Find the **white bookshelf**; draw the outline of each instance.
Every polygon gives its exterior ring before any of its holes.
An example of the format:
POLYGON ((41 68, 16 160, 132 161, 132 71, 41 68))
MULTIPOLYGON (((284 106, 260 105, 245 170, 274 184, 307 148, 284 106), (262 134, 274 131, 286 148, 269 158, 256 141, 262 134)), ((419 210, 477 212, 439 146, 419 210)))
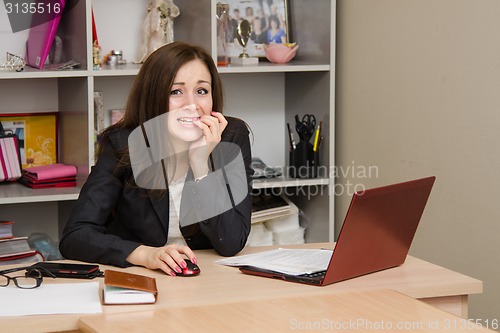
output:
MULTIPOLYGON (((140 43, 140 30, 147 1, 125 0, 112 0, 94 1, 88 0, 78 2, 77 6, 62 16, 59 35, 63 36, 65 61, 72 59, 81 63, 81 68, 64 71, 50 71, 27 68, 22 72, 0 72, 0 113, 16 113, 57 111, 59 115, 59 162, 78 165, 79 185, 83 184, 94 161, 93 91, 103 91, 105 110, 124 108, 130 84, 141 67, 134 63, 140 43), (114 67, 105 66, 100 70, 92 70, 91 31, 91 4, 94 11, 99 39, 104 55, 113 49, 122 49, 128 64, 114 67)), ((334 165, 335 73, 335 0, 289 0, 289 20, 291 38, 300 45, 296 58, 286 65, 277 65, 261 60, 257 66, 238 66, 218 67, 225 87, 226 114, 242 118, 248 123, 253 133, 251 152, 272 166, 286 166, 288 162, 288 141, 285 122, 294 123, 294 114, 314 113, 318 121, 323 120, 324 140, 320 150, 320 164, 327 167, 334 165)), ((29 214, 30 206, 39 207, 45 203, 47 209, 56 210, 46 223, 53 227, 55 215, 58 229, 50 234, 58 234, 66 221, 68 210, 77 198, 81 187, 33 190, 18 184, 0 184, 0 219, 11 219, 24 226, 19 230, 28 230, 31 223, 41 224, 46 222, 34 211, 29 214), (29 212, 18 221, 19 204, 29 212)), ((329 195, 335 180, 331 174, 323 178, 305 179, 276 179, 254 180, 254 189, 272 188, 301 189, 292 199, 312 220, 306 232, 306 241, 333 241, 333 195, 329 195), (321 188, 322 195, 303 196, 304 187, 321 188)), ((175 0, 176 5, 180 7, 181 15, 174 20, 174 38, 204 46, 215 58, 215 12, 216 0, 175 0)), ((0 26, 0 55, 22 49, 27 33, 12 34, 4 21, 0 26)))
POLYGON ((14 183, 10 184, 6 184, 2 185, 2 190, 0 193, 0 205, 25 203, 44 202, 54 202, 72 200, 77 200, 81 186, 55 189, 50 188, 33 190, 27 187, 14 183))

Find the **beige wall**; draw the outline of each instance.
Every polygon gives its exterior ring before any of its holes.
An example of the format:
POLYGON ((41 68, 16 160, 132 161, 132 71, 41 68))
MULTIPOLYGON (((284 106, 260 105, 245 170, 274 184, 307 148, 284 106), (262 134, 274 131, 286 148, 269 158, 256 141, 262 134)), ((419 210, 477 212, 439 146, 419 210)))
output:
MULTIPOLYGON (((336 164, 339 170, 350 174, 337 179, 339 184, 358 184, 370 187, 436 174, 437 180, 411 250, 411 254, 485 281, 484 294, 470 297, 470 318, 500 319, 500 0, 337 0, 337 47, 336 164), (373 165, 379 173, 372 172, 370 177, 366 170, 373 165)), ((347 194, 336 197, 336 230, 339 230, 350 198, 347 194)))

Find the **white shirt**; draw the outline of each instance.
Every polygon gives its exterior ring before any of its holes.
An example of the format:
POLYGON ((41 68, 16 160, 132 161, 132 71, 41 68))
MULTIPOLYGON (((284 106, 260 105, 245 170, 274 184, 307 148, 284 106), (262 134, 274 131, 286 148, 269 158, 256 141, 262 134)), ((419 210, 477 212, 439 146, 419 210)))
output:
POLYGON ((170 207, 169 212, 169 224, 168 237, 166 245, 174 244, 183 245, 187 245, 182 234, 180 230, 179 219, 180 213, 180 206, 182 194, 187 174, 174 182, 169 183, 169 203, 170 207))

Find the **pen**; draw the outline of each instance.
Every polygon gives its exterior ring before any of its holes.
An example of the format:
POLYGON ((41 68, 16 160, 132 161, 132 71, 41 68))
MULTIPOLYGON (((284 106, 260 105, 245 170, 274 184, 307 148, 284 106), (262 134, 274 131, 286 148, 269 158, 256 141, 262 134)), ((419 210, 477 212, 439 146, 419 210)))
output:
POLYGON ((314 141, 313 150, 315 153, 318 149, 320 134, 320 125, 318 125, 315 132, 315 137, 314 141))
POLYGON ((293 132, 292 134, 291 129, 289 123, 287 123, 287 127, 290 141, 290 148, 291 150, 295 150, 296 149, 296 145, 294 140, 293 137, 293 132))
POLYGON ((313 147, 313 151, 316 152, 318 148, 319 134, 319 125, 318 125, 315 132, 315 135, 313 147))
POLYGON ((316 151, 320 149, 319 148, 323 139, 322 131, 323 121, 320 121, 319 126, 318 140, 316 148, 316 151))

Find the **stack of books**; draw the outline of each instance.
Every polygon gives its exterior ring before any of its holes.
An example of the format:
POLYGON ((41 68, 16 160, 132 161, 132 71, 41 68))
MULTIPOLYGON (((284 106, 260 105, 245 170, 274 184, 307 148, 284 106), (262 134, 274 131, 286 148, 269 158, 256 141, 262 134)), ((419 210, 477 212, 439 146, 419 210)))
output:
POLYGON ((76 186, 76 182, 77 170, 76 166, 59 163, 55 164, 24 168, 22 177, 19 180, 20 183, 28 187, 36 189, 37 188, 64 187, 71 187, 76 186))
POLYGON ((13 221, 0 221, 0 236, 3 236, 0 239, 0 265, 4 265, 39 262, 44 260, 43 256, 38 251, 31 248, 27 237, 14 237, 12 234, 12 229, 13 221))
POLYGON ((252 211, 251 220, 252 224, 260 222, 273 218, 289 215, 293 204, 286 196, 282 195, 276 195, 264 192, 256 194, 252 194, 252 211))

